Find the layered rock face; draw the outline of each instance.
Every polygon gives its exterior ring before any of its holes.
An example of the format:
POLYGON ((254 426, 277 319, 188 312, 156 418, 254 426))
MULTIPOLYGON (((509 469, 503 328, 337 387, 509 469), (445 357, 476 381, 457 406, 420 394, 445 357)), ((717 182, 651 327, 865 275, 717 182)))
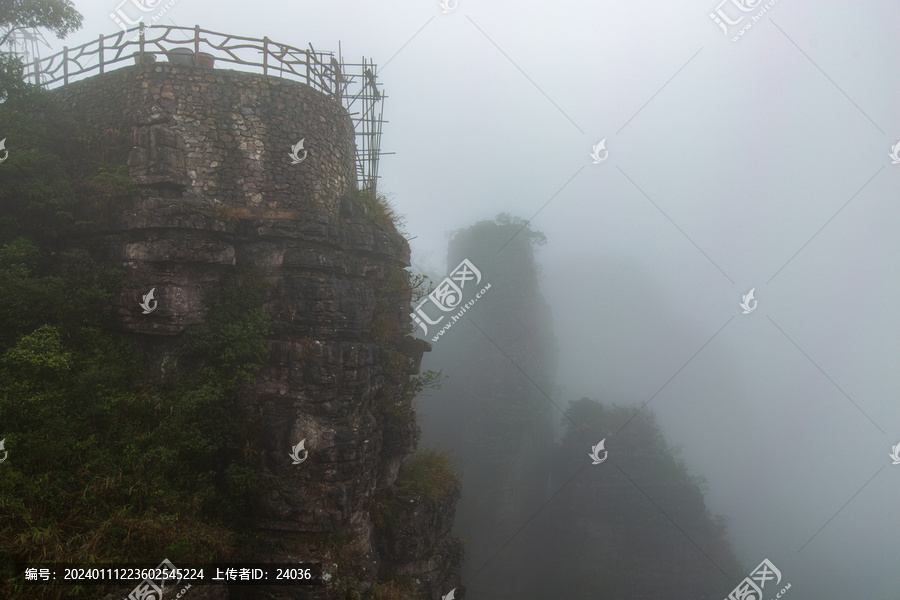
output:
POLYGON ((536 581, 546 576, 541 540, 534 536, 535 527, 525 527, 548 499, 549 462, 554 442, 553 404, 546 394, 553 394, 555 382, 555 340, 550 329, 549 310, 540 293, 530 230, 522 231, 522 225, 483 221, 458 232, 449 245, 447 263, 451 269, 467 258, 480 270, 483 278, 476 290, 490 283, 491 287, 434 345, 434 352, 425 360, 427 369, 441 369, 449 378, 440 390, 422 397, 417 405, 423 419, 423 438, 427 443, 450 449, 462 472, 463 489, 455 532, 467 542, 464 581, 473 596, 495 600, 533 599, 536 581))
MULTIPOLYGON (((417 368, 427 344, 404 338, 397 345, 401 359, 388 366, 372 323, 385 281, 409 264, 409 246, 392 226, 376 225, 356 190, 353 124, 337 101, 299 83, 255 74, 158 63, 124 68, 69 85, 55 92, 73 116, 97 134, 130 135, 134 142, 128 159, 132 181, 140 190, 127 205, 104 208, 90 242, 104 245, 110 261, 125 267, 128 281, 115 308, 122 328, 137 338, 153 371, 162 379, 178 371, 174 352, 184 329, 205 319, 204 294, 238 264, 260 269, 270 285, 265 310, 274 319, 267 361, 256 383, 243 395, 244 419, 255 424, 256 438, 247 440, 247 458, 263 476, 256 514, 250 516, 259 533, 258 544, 245 549, 247 561, 321 562, 331 578, 325 586, 242 591, 240 598, 344 598, 350 590, 365 591, 389 570, 410 575, 414 597, 431 598, 456 586, 462 557, 449 535, 456 499, 421 505, 413 498, 402 521, 388 529, 375 527, 371 506, 376 488, 391 490, 401 461, 416 448, 418 434, 414 419, 394 424, 375 397, 399 391, 417 368), (296 466, 288 454, 303 439, 309 458, 296 466), (294 164, 288 152, 302 138, 308 156, 294 164), (157 305, 148 315, 138 305, 152 288, 157 305), (419 531, 431 531, 431 539, 420 539, 419 531)), ((380 318, 396 331, 408 331, 409 290, 391 296, 380 318)))

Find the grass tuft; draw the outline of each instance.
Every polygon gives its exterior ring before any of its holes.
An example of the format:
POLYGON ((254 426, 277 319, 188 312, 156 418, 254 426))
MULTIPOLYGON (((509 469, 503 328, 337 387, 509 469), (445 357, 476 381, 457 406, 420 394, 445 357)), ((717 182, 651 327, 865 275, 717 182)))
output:
POLYGON ((434 503, 438 502, 445 498, 456 486, 458 479, 453 469, 449 453, 432 448, 427 448, 417 452, 402 465, 396 484, 398 488, 405 489, 415 494, 424 500, 434 503))

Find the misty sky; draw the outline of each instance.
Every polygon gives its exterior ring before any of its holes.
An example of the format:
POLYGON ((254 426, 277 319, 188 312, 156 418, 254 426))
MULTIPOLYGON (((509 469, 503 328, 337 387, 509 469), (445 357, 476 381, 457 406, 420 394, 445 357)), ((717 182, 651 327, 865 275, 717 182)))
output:
MULTIPOLYGON (((208 29, 335 51, 340 40, 345 59, 374 58, 387 94, 382 151, 380 188, 405 217, 416 265, 444 276, 448 233, 505 211, 521 216, 549 239, 537 254, 560 348, 559 404, 585 396, 603 401, 650 402, 670 442, 680 446, 692 472, 708 478, 710 508, 729 519, 732 543, 749 570, 768 557, 792 585, 786 599, 896 598, 900 583, 900 465, 891 465, 890 447, 900 443, 900 318, 900 168, 888 155, 900 137, 900 1, 779 0, 735 43, 709 17, 719 0, 534 2, 460 2, 444 15, 437 0, 398 2, 177 0, 161 22, 208 29), (605 137, 608 160, 593 165, 590 148, 605 137), (744 316, 738 302, 753 287, 758 309, 744 316)), ((109 15, 121 0, 74 0, 86 23, 63 43, 71 47, 117 30, 109 15)), ((730 3, 722 8, 730 15, 742 14, 730 3)))

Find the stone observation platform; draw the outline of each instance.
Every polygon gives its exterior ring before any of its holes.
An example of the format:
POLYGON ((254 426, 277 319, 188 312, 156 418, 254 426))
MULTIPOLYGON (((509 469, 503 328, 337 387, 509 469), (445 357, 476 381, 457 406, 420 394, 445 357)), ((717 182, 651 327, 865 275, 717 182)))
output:
MULTIPOLYGON (((359 189, 374 189, 378 178, 378 159, 383 154, 380 150, 384 94, 377 79, 377 69, 373 62, 363 57, 360 63, 345 62, 340 53, 318 52, 313 48, 301 49, 265 38, 260 39, 213 32, 196 27, 158 26, 145 27, 142 22, 139 27, 100 37, 96 40, 73 48, 64 47, 63 51, 45 58, 36 58, 25 67, 25 79, 48 89, 67 85, 94 75, 102 75, 130 64, 165 64, 195 66, 207 69, 227 69, 260 74, 301 82, 339 103, 347 112, 353 125, 355 140, 355 160, 356 176, 359 189)), ((296 137, 295 130, 304 124, 294 122, 286 132, 296 137)), ((304 147, 312 154, 310 139, 304 147)), ((289 149, 302 138, 297 138, 290 143, 289 149)))

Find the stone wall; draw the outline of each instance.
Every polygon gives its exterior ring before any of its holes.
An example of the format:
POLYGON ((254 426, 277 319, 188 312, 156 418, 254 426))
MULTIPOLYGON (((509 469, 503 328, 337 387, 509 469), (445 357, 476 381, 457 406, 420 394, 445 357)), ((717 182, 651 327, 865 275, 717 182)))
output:
POLYGON ((231 70, 201 68, 157 63, 123 68, 71 84, 56 91, 68 107, 99 130, 118 129, 134 134, 135 143, 130 159, 133 181, 142 185, 181 190, 186 198, 212 205, 223 202, 251 209, 295 209, 333 218, 339 213, 339 200, 356 185, 354 129, 349 116, 341 105, 327 96, 296 81, 231 70), (305 139, 306 159, 293 165, 288 152, 301 139, 305 139))

